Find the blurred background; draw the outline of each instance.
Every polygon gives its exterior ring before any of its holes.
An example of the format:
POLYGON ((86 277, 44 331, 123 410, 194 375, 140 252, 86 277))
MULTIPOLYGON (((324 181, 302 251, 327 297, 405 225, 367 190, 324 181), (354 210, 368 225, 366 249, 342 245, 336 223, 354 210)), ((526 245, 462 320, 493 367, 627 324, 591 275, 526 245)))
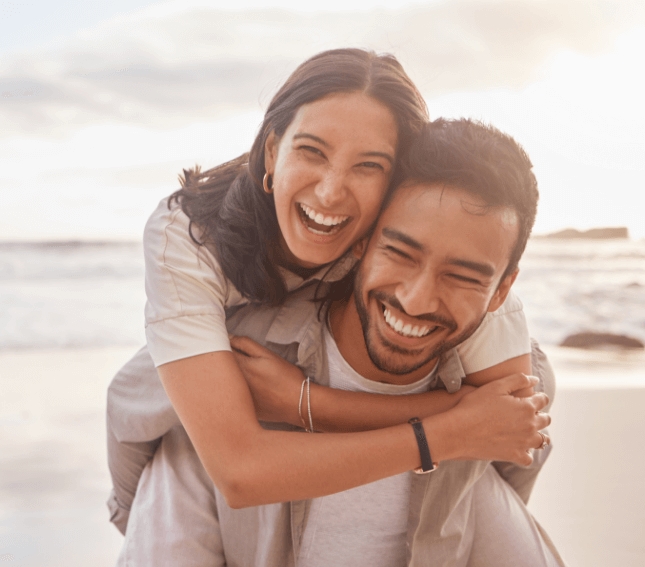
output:
MULTIPOLYGON (((639 0, 448 0, 421 1, 335 0, 309 2, 238 0, 232 6, 219 1, 77 0, 0 1, 0 190, 3 214, 0 223, 0 560, 23 566, 113 565, 121 542, 103 507, 109 485, 105 466, 103 420, 105 389, 112 374, 144 341, 142 229, 157 202, 177 188, 180 170, 199 164, 207 169, 248 150, 271 95, 301 61, 326 48, 356 46, 396 54, 425 97, 432 117, 471 117, 489 122, 516 137, 532 158, 541 191, 539 214, 516 287, 524 303, 532 334, 547 348, 564 393, 621 391, 631 400, 645 392, 645 359, 639 346, 645 338, 645 4, 639 0), (584 350, 558 347, 567 337, 588 331, 610 335, 584 350), (610 227, 622 229, 583 234, 590 229, 610 227)), ((575 470, 581 461, 556 461, 542 486, 535 512, 552 515, 544 522, 572 565, 644 565, 645 497, 631 476, 613 508, 593 508, 562 472, 575 470), (564 488, 556 513, 546 496, 564 488)), ((639 435, 645 428, 642 418, 633 416, 614 431, 617 436, 639 435)), ((609 468, 599 482, 614 482, 609 468)))

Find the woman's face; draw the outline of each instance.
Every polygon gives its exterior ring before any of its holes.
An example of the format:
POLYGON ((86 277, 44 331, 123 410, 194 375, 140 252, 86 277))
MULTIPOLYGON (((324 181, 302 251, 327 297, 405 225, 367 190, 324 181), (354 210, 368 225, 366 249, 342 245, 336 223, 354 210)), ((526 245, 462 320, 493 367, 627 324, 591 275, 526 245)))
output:
POLYGON ((338 258, 357 240, 364 235, 376 218, 392 173, 397 147, 397 125, 394 117, 386 106, 363 93, 354 92, 334 94, 300 107, 291 123, 280 138, 270 134, 266 144, 265 170, 272 176, 276 211, 281 233, 281 246, 288 260, 304 267, 314 267, 328 263, 338 258))

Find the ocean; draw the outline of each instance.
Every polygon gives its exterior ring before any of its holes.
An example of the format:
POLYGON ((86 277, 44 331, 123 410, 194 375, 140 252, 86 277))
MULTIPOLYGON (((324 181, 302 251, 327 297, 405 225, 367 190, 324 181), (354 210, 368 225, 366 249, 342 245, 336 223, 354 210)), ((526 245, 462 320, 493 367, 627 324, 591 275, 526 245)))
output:
POLYGON ((143 310, 145 302, 143 252, 139 243, 79 243, 0 244, 0 350, 140 345, 145 342, 143 310))
MULTIPOLYGON (((144 341, 143 307, 145 302, 143 257, 141 243, 72 243, 0 244, 0 350, 142 345, 144 341)), ((625 334, 645 341, 645 240, 558 240, 535 238, 530 241, 521 263, 521 271, 514 288, 523 301, 532 336, 545 345, 558 345, 570 332, 593 331, 625 334)))

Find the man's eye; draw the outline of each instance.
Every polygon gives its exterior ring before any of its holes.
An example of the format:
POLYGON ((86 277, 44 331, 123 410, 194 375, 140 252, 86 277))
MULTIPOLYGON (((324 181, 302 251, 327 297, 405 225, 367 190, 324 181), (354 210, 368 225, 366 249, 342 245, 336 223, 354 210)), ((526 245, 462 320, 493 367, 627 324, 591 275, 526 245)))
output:
POLYGON ((478 286, 481 282, 479 280, 461 275, 459 274, 450 274, 452 278, 453 278, 466 283, 478 284, 478 286))
POLYGON ((390 245, 388 245, 384 248, 390 252, 391 252, 398 256, 406 259, 410 259, 411 257, 407 254, 399 249, 390 245))

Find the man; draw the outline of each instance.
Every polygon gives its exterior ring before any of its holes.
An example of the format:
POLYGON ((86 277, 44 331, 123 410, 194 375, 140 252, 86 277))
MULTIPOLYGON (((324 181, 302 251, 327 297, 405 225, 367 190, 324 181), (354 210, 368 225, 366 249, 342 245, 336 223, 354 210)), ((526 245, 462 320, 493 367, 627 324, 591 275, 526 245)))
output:
MULTIPOLYGON (((493 129, 465 121, 437 122, 428 127, 411 156, 405 183, 394 192, 369 241, 355 247, 361 258, 351 293, 334 301, 329 308, 329 328, 318 319, 307 289, 280 308, 238 312, 230 321, 234 333, 248 335, 268 343, 283 357, 296 361, 323 384, 373 392, 410 393, 460 381, 463 375, 454 348, 477 330, 486 314, 502 305, 516 276, 518 263, 533 222, 537 192, 528 159, 512 140, 493 129), (302 323, 293 329, 277 331, 275 322, 285 318, 302 323)), ((138 488, 121 560, 122 564, 240 565, 304 565, 308 567, 345 564, 394 565, 562 565, 556 551, 526 510, 518 494, 527 497, 546 450, 529 470, 499 465, 498 470, 518 492, 514 492, 486 462, 442 462, 437 471, 426 477, 406 473, 313 501, 285 503, 238 510, 231 509, 207 477, 181 427, 174 427, 145 471, 138 488)), ((287 364, 246 341, 236 344, 269 366, 287 364)), ((431 448, 444 455, 442 440, 434 438, 431 448)), ((246 370, 252 373, 257 360, 251 359, 246 370)))

